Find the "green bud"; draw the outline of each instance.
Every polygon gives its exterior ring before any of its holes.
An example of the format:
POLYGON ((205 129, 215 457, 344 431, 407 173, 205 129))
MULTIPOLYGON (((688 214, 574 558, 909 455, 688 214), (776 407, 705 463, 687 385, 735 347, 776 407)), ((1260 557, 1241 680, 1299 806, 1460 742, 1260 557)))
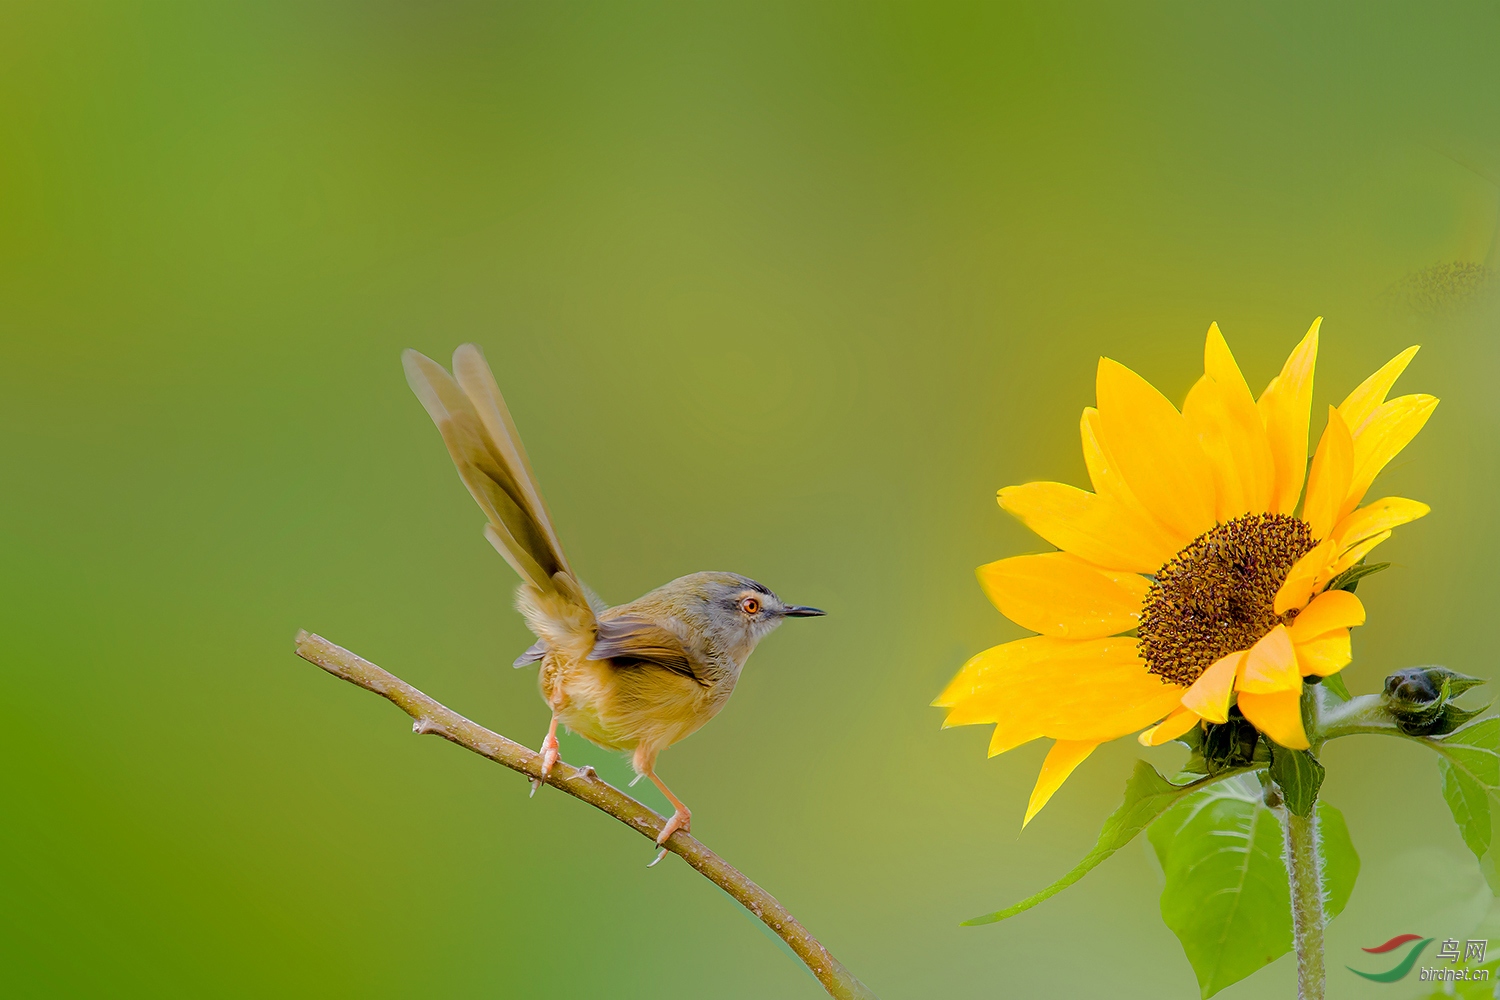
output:
POLYGON ((1434 736, 1449 733, 1479 713, 1483 709, 1467 709, 1451 704, 1452 699, 1485 681, 1440 666, 1426 665, 1403 669, 1387 676, 1383 700, 1402 732, 1414 736, 1434 736))

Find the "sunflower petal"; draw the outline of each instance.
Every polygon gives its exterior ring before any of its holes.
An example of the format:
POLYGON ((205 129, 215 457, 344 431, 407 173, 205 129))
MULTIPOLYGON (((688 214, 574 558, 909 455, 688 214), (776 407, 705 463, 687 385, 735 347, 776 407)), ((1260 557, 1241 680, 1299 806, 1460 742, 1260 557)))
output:
POLYGON ((1272 380, 1258 402, 1258 410, 1265 425, 1275 468, 1275 485, 1272 492, 1270 512, 1288 514, 1295 508, 1301 492, 1305 475, 1311 399, 1321 317, 1320 316, 1288 358, 1280 374, 1272 380))
POLYGON ((1253 401, 1248 384, 1244 378, 1231 351, 1216 322, 1210 325, 1205 341, 1204 364, 1204 373, 1227 391, 1237 395, 1241 394, 1253 405, 1253 401))
POLYGON ((1320 540, 1329 536, 1333 530, 1350 487, 1353 470, 1353 438, 1337 408, 1329 407, 1328 423, 1312 462, 1308 480, 1302 519, 1308 523, 1313 537, 1320 540))
POLYGON ((1336 554, 1334 539, 1325 539, 1304 555, 1294 564, 1275 596, 1273 610, 1276 615, 1282 615, 1295 608, 1300 609, 1305 606, 1319 585, 1332 577, 1326 573, 1336 554))
POLYGON ((1009 557, 980 567, 977 572, 981 586, 1000 612, 1018 625, 1044 635, 1076 639, 1101 638, 1137 627, 1142 593, 1129 589, 1083 560, 1065 552, 1009 557))
POLYGON ((1002 754, 1043 736, 1041 732, 1032 727, 1021 725, 1004 726, 996 725, 988 747, 987 756, 992 757, 1002 754))
POLYGON ((1192 537, 1174 532, 1146 510, 1125 480, 1113 458, 1104 447, 1101 436, 1099 413, 1095 407, 1086 407, 1079 422, 1084 458, 1095 493, 1110 502, 1118 509, 1121 526, 1137 543, 1133 547, 1149 549, 1157 560, 1155 565, 1159 567, 1190 542, 1192 537))
POLYGON ((1333 533, 1336 545, 1342 549, 1358 543, 1370 537, 1425 516, 1431 510, 1427 504, 1400 497, 1387 497, 1372 502, 1352 512, 1338 524, 1333 533))
POLYGON ((1106 498, 1061 483, 1034 482, 999 490, 998 500, 1001 507, 1018 518, 1030 529, 1055 546, 1105 569, 1152 573, 1162 565, 1158 549, 1131 534, 1129 523, 1118 507, 1106 498))
POLYGON ((1158 746, 1175 739, 1188 731, 1199 722, 1199 716, 1189 709, 1179 707, 1158 724, 1141 732, 1137 740, 1144 746, 1158 746))
POLYGON ((1037 726, 1047 735, 1057 739, 1103 741, 1134 733, 1158 720, 1179 704, 1184 688, 1165 682, 1147 671, 1136 650, 1137 639, 1120 637, 1075 643, 1068 657, 1054 660, 1049 689, 1042 704, 1035 709, 1037 726))
MULTIPOLYGON (((953 708, 973 698, 995 680, 1036 660, 1050 656, 1065 645, 1064 641, 1046 637, 1030 637, 990 648, 970 658, 933 703, 932 707, 953 708)), ((971 723, 947 721, 944 727, 971 723)), ((981 722, 989 720, 975 719, 971 722, 981 722)))
POLYGON ((1301 714, 1301 697, 1299 691, 1284 691, 1274 693, 1262 694, 1242 692, 1237 702, 1243 714, 1257 729, 1283 747, 1299 750, 1308 749, 1310 745, 1304 730, 1301 714))
POLYGON ((1268 510, 1275 479, 1275 466, 1264 424, 1244 378, 1216 324, 1211 325, 1205 344, 1205 377, 1208 387, 1200 380, 1185 402, 1184 414, 1212 465, 1217 493, 1216 516, 1221 523, 1243 513, 1260 513, 1268 510))
POLYGON ((1138 639, 1123 637, 1077 641, 1038 636, 995 647, 971 659, 937 701, 950 710, 943 726, 994 723, 998 726, 992 746, 1008 749, 1041 734, 1057 739, 1102 741, 1133 733, 1160 719, 1179 703, 1183 688, 1165 683, 1147 671, 1137 652, 1138 639))
POLYGON ((1317 586, 1322 586, 1344 571, 1360 562, 1376 547, 1391 537, 1392 531, 1386 530, 1347 549, 1329 564, 1317 580, 1317 586))
POLYGON ((1354 439, 1353 473, 1349 492, 1340 511, 1340 519, 1348 515, 1361 501, 1380 472, 1421 430, 1438 404, 1438 398, 1425 394, 1414 394, 1387 401, 1376 408, 1354 439))
POLYGON ((1091 754, 1098 744, 1084 741, 1070 741, 1058 740, 1054 744, 1044 761, 1035 786, 1030 798, 1023 824, 1023 829, 1044 806, 1076 767, 1091 754))
POLYGON ((1270 453, 1263 426, 1251 400, 1245 400, 1249 412, 1237 410, 1228 395, 1213 379, 1205 375, 1190 390, 1183 408, 1183 416, 1204 454, 1208 457, 1215 487, 1215 517, 1221 523, 1246 513, 1266 511, 1269 501, 1269 491, 1273 477, 1270 473, 1270 453), (1258 457, 1264 459, 1264 469, 1259 466, 1258 457))
POLYGON ((1347 591, 1338 590, 1321 593, 1298 615, 1289 628, 1290 635, 1294 644, 1305 643, 1336 629, 1343 629, 1364 624, 1366 613, 1362 603, 1356 595, 1347 591))
POLYGON ((1164 716, 1179 702, 1183 688, 1164 683, 1147 671, 1137 653, 1137 639, 1123 637, 1077 641, 1038 636, 996 646, 970 659, 936 702, 940 707, 950 708, 943 727, 990 723, 997 726, 991 742, 992 756, 1043 735, 1056 739, 1104 741, 1138 731, 1164 716))
POLYGON ((1182 704, 1198 716, 1210 722, 1221 723, 1227 721, 1229 705, 1236 675, 1240 671, 1247 655, 1246 651, 1238 651, 1220 658, 1199 677, 1182 697, 1182 704))
POLYGON ((1403 351, 1367 379, 1340 404, 1339 410, 1351 432, 1358 433, 1378 406, 1385 402, 1388 393, 1418 351, 1419 346, 1412 346, 1403 351))
POLYGON ((950 709, 942 728, 992 722, 996 724, 989 747, 989 756, 995 756, 1043 735, 1030 709, 1046 671, 1038 665, 1067 645, 1065 641, 1047 637, 1031 637, 990 648, 972 657, 933 704, 950 709), (997 711, 995 705, 1008 700, 1015 706, 1012 712, 997 711))
POLYGON ((1350 636, 1348 628, 1334 630, 1308 642, 1297 644, 1296 649, 1300 670, 1303 676, 1311 675, 1328 676, 1342 670, 1352 659, 1350 636))
POLYGON ((1296 659, 1295 648, 1288 629, 1283 625, 1277 625, 1249 650, 1239 668, 1239 675, 1236 686, 1241 693, 1263 694, 1290 690, 1301 691, 1301 676, 1296 659))
POLYGON ((1103 444, 1108 454, 1114 458, 1127 483, 1146 509, 1179 535, 1192 539, 1215 524, 1215 490, 1211 467, 1181 414, 1167 399, 1135 372, 1107 358, 1099 359, 1096 387, 1103 444))

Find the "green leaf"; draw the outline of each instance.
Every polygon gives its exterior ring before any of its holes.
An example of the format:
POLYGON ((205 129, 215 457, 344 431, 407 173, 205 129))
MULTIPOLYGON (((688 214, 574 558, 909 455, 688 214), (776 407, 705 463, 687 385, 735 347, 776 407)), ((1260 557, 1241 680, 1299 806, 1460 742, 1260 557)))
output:
POLYGON ((1479 860, 1481 869, 1494 892, 1500 896, 1500 872, 1497 868, 1494 849, 1500 841, 1495 828, 1500 818, 1500 718, 1492 717, 1467 724, 1443 738, 1421 740, 1442 755, 1439 766, 1443 781, 1443 795, 1467 845, 1479 860))
MULTIPOLYGON (((1283 831, 1276 812, 1265 805, 1262 788, 1254 778, 1242 775, 1198 792, 1180 801, 1152 827, 1149 836, 1167 877, 1160 904, 1163 919, 1181 941, 1205 998, 1259 970, 1293 947, 1289 881, 1283 861, 1283 831)), ((1340 913, 1351 893, 1360 866, 1341 813, 1321 801, 1317 806, 1324 857, 1324 879, 1328 920, 1340 913)))
POLYGON ((1307 750, 1291 750, 1275 745, 1272 750, 1272 761, 1269 772, 1282 794, 1288 809, 1297 815, 1306 816, 1311 813, 1326 772, 1320 762, 1307 750))
POLYGON ((1352 593, 1356 590, 1358 582, 1365 577, 1381 571, 1391 566, 1389 562, 1369 564, 1362 561, 1347 569, 1337 576, 1329 585, 1328 590, 1345 590, 1352 593))
POLYGON ((1321 683, 1339 699, 1346 702, 1351 700, 1352 696, 1341 674, 1333 674, 1322 679, 1321 683))
POLYGON ((1220 779, 1204 778, 1186 785, 1172 784, 1144 760, 1138 760, 1134 772, 1126 784, 1124 801, 1105 822, 1094 849, 1064 876, 1042 890, 1000 911, 964 921, 962 926, 972 926, 996 922, 1025 911, 1067 888, 1132 840, 1158 817, 1180 799, 1220 779))

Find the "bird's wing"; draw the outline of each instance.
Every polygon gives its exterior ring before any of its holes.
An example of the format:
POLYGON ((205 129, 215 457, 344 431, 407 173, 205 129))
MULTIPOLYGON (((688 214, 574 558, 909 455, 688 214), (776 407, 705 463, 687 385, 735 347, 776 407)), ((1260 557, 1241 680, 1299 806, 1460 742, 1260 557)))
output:
POLYGON ((644 663, 679 674, 706 686, 709 682, 695 670, 692 660, 679 638, 668 629, 643 617, 628 614, 598 621, 598 639, 587 658, 591 660, 611 660, 623 666, 644 663))
POLYGON ((454 352, 454 377, 429 358, 409 349, 402 356, 409 384, 437 426, 465 485, 489 518, 485 536, 525 580, 545 593, 557 593, 588 610, 587 600, 562 551, 521 441, 496 383, 477 346, 467 343, 454 352))
POLYGON ((544 640, 538 640, 517 657, 511 666, 519 668, 541 661, 547 653, 547 647, 544 640))

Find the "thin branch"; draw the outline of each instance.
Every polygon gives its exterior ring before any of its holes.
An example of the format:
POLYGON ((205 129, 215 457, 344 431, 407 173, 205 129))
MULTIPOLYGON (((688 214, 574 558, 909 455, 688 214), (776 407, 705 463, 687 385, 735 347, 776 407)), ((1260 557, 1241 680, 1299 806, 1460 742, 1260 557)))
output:
MULTIPOLYGON (((470 721, 385 670, 347 650, 303 630, 296 637, 296 654, 334 675, 388 699, 414 719, 413 732, 436 735, 534 779, 541 774, 541 755, 470 721)), ((781 938, 804 963, 831 996, 843 1000, 877 1000, 876 995, 847 970, 776 899, 689 834, 678 831, 663 845, 729 894, 781 938)), ((591 767, 576 768, 559 760, 546 783, 605 812, 653 842, 665 823, 664 817, 601 779, 591 767)))

